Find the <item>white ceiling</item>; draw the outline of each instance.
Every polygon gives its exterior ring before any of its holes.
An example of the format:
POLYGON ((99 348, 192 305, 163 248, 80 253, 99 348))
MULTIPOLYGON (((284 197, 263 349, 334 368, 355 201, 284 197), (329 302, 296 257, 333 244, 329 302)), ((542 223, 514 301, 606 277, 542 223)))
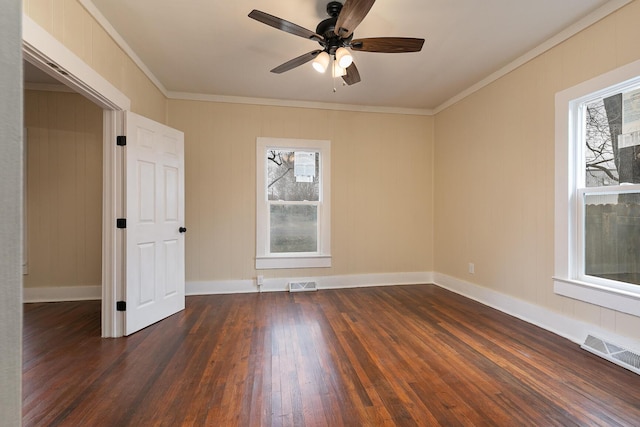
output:
POLYGON ((104 17, 170 95, 181 93, 347 104, 366 106, 430 110, 434 109, 589 15, 592 20, 621 0, 378 0, 355 32, 355 38, 394 36, 426 38, 423 50, 418 53, 391 54, 355 52, 354 57, 363 81, 352 86, 342 86, 341 79, 337 80, 337 92, 333 92, 334 82, 330 75, 316 73, 309 63, 282 74, 272 74, 269 70, 295 57, 318 48, 318 43, 272 28, 246 16, 255 8, 315 31, 316 24, 327 17, 325 10, 328 0, 194 0, 186 1, 164 0, 81 0, 99 18, 104 17))

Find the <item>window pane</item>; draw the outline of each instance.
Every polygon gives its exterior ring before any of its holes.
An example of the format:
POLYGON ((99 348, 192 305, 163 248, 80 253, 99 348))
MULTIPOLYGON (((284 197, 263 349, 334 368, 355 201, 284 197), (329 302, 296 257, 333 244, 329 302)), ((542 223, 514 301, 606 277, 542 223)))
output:
POLYGON ((594 187, 616 185, 620 183, 640 183, 640 90, 632 90, 602 98, 585 105, 585 147, 584 154, 586 187, 594 187))
POLYGON ((602 195, 598 194, 586 195, 584 199, 585 207, 585 274, 633 284, 640 284, 640 203, 633 200, 639 200, 640 193, 630 194, 612 194, 602 195))
POLYGON ((266 159, 267 165, 267 188, 268 200, 279 201, 319 201, 320 187, 319 167, 320 161, 320 153, 311 151, 300 151, 296 152, 288 150, 268 150, 266 159))
POLYGON ((611 100, 607 104, 609 108, 605 108, 604 100, 600 99, 595 102, 586 105, 585 153, 586 187, 595 187, 613 185, 618 185, 619 181, 618 171, 616 167, 611 129, 609 122, 615 127, 619 114, 619 106, 617 101, 612 98, 607 98, 611 100), (617 116, 614 110, 618 112, 617 116))
POLYGON ((313 205, 282 205, 272 204, 270 207, 270 249, 271 253, 283 253, 318 252, 317 241, 317 206, 313 205))

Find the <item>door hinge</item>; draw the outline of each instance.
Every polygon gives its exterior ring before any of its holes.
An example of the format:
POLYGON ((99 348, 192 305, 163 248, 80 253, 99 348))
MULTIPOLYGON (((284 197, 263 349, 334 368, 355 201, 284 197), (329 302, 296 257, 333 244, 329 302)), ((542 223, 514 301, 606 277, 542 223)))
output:
POLYGON ((126 311, 126 301, 117 301, 116 304, 116 310, 119 311, 126 311))
POLYGON ((122 135, 118 136, 117 137, 117 146, 126 146, 126 136, 122 135))
POLYGON ((118 218, 117 220, 117 224, 116 224, 118 229, 125 229, 126 227, 126 218, 118 218))

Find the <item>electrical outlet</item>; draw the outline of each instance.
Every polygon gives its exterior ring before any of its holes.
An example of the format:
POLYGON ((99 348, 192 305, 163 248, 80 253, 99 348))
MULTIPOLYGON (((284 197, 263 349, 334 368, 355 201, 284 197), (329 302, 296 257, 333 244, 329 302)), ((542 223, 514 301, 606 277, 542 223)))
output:
POLYGON ((475 267, 474 263, 469 263, 468 266, 468 270, 470 274, 474 274, 475 272, 475 267))
POLYGON ((264 277, 262 275, 258 275, 256 280, 257 284, 258 287, 262 286, 264 282, 264 277))

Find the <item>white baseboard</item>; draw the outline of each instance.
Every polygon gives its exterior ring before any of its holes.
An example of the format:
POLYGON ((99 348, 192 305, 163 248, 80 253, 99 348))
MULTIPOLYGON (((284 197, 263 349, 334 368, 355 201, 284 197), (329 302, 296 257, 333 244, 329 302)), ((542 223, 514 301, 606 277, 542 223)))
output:
POLYGON ((289 281, 316 281, 318 289, 332 289, 397 285, 410 284, 433 284, 476 301, 556 334, 581 345, 588 333, 599 332, 603 336, 610 336, 611 332, 606 332, 595 325, 577 320, 545 308, 487 288, 443 274, 428 272, 418 272, 414 273, 394 273, 330 276, 264 279, 264 283, 261 290, 257 287, 255 280, 213 281, 201 282, 186 282, 186 295, 195 295, 287 291, 289 281))
POLYGON ((189 296, 200 295, 225 294, 258 292, 258 290, 254 280, 222 280, 218 281, 189 281, 185 283, 185 295, 189 296))
POLYGON ((102 291, 101 286, 71 286, 67 287, 49 287, 23 288, 23 303, 48 302, 74 301, 89 300, 101 300, 102 291))
POLYGON ((433 282, 432 273, 428 272, 413 272, 409 273, 391 273, 373 274, 330 276, 304 277, 274 278, 265 278, 262 287, 258 287, 255 280, 204 281, 186 282, 186 295, 198 295, 219 294, 287 291, 289 281, 316 281, 318 289, 331 289, 396 285, 411 284, 429 284, 433 282))
POLYGON ((434 284, 520 319, 549 331, 581 345, 589 333, 596 331, 610 336, 612 332, 606 331, 591 323, 583 322, 531 303, 481 286, 439 273, 434 273, 434 284))
MULTIPOLYGON (((409 273, 389 273, 331 276, 274 278, 265 278, 261 290, 256 284, 256 280, 200 281, 186 282, 185 290, 186 295, 201 295, 287 291, 289 281, 316 281, 318 290, 333 289, 416 284, 433 284, 471 299, 537 326, 582 345, 588 334, 595 334, 604 337, 613 337, 613 333, 594 324, 580 321, 545 308, 487 288, 459 279, 439 273, 429 272, 411 272, 409 273)), ((23 303, 91 300, 101 300, 101 286, 78 286, 76 287, 43 287, 23 289, 23 303)), ((637 341, 619 336, 610 341, 623 344, 632 349, 638 349, 640 345, 637 341)))

